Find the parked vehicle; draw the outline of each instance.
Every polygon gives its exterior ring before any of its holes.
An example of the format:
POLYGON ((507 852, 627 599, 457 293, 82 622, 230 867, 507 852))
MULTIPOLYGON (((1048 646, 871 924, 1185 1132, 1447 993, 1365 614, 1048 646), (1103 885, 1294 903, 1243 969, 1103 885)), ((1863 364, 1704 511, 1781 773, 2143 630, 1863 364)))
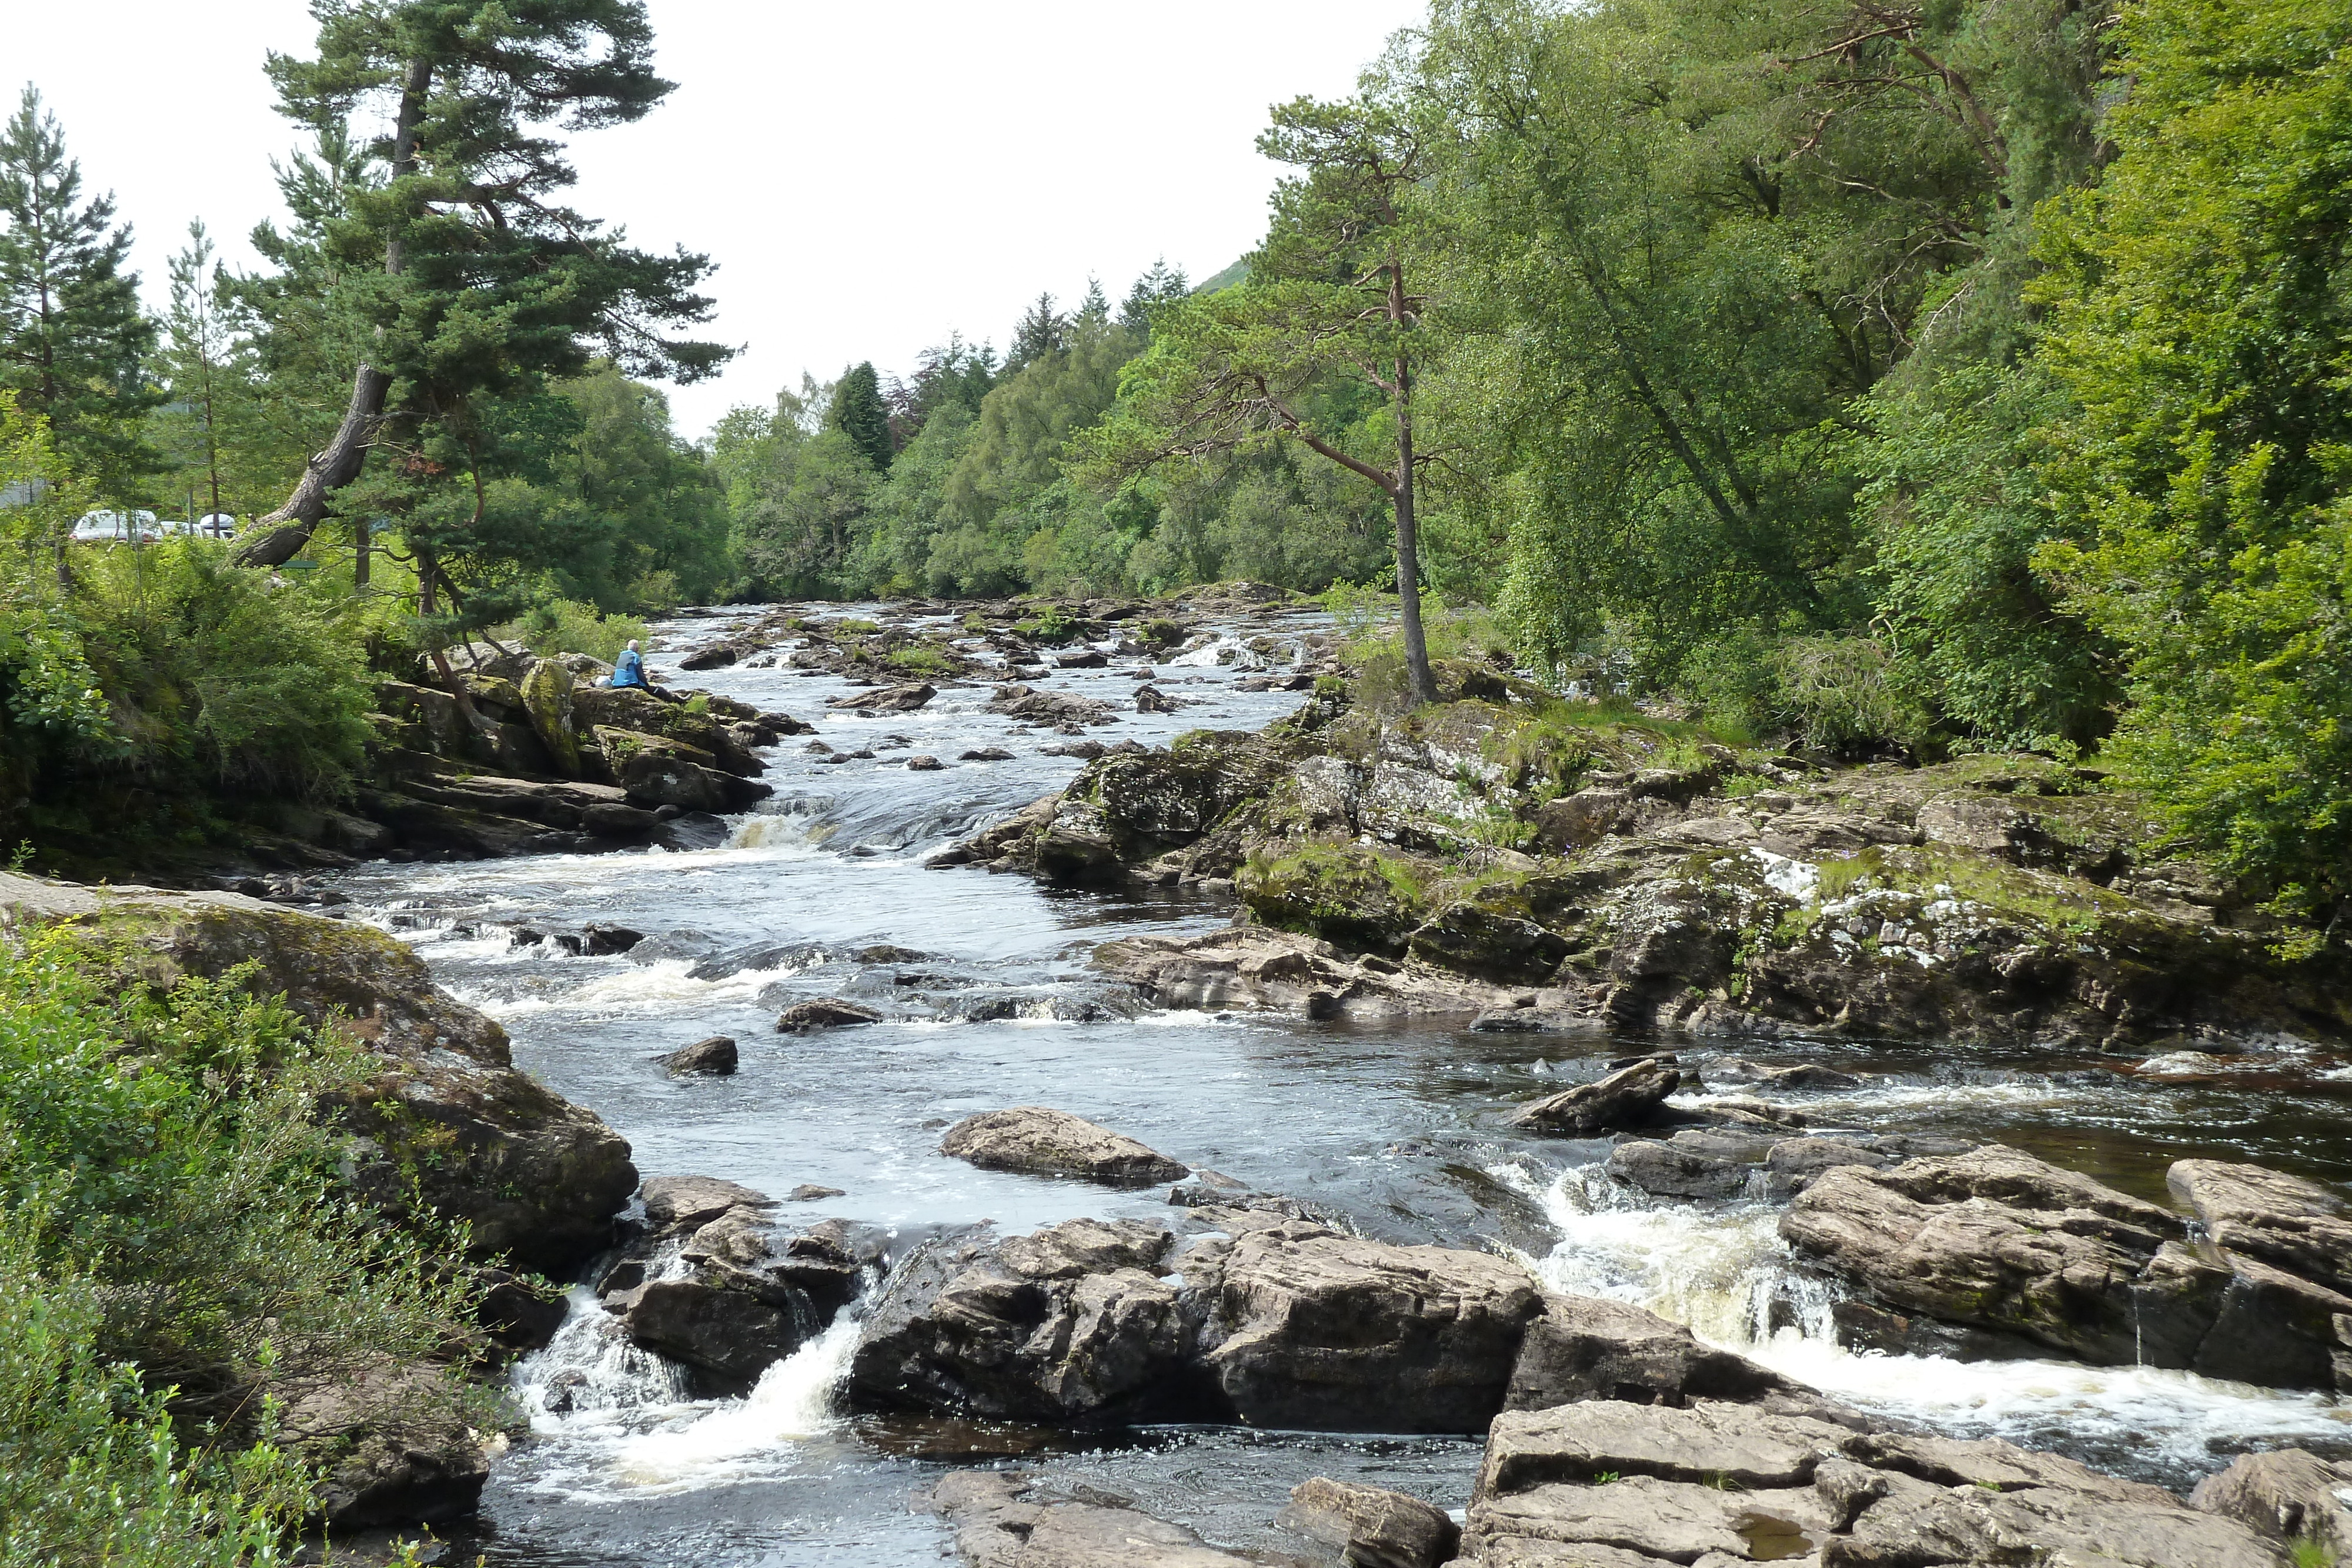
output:
POLYGON ((71 536, 74 540, 89 542, 135 542, 159 538, 160 528, 156 513, 142 510, 126 513, 110 510, 94 510, 84 514, 75 523, 71 536))

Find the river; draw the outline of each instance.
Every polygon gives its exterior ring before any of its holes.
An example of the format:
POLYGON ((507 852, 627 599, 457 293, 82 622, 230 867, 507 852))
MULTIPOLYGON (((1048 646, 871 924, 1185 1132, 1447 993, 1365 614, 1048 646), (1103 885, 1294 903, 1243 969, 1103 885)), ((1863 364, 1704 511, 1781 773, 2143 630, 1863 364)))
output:
MULTIPOLYGON (((1087 975, 1087 949, 1112 935, 1197 933, 1225 922, 1231 907, 1203 894, 1067 893, 974 870, 925 871, 919 862, 948 841, 1060 786, 1077 768, 1058 736, 986 713, 987 687, 949 687, 919 712, 863 717, 823 709, 847 684, 780 664, 675 677, 813 721, 833 750, 875 756, 828 763, 795 737, 766 754, 775 794, 709 850, 363 866, 335 879, 354 914, 414 942, 443 985, 506 1025, 518 1063, 627 1136, 643 1173, 719 1176, 780 1197, 806 1183, 844 1192, 788 1209, 907 1228, 992 1219, 1007 1233, 1079 1215, 1168 1218, 1164 1196, 977 1171, 936 1152, 941 1128, 976 1110, 1051 1103, 1129 1134, 1171 1155, 1339 1212, 1368 1237, 1512 1250, 1554 1287, 1637 1301, 1853 1403, 1969 1436, 1993 1434, 2181 1488, 2250 1445, 2352 1449, 2352 1405, 2145 1369, 1851 1355, 1826 1337, 1829 1288, 1790 1268, 1765 1205, 1655 1201, 1600 1176, 1608 1145, 1529 1138, 1501 1124, 1509 1109, 1643 1043, 1606 1035, 1517 1036, 1144 1009, 1087 975), (903 1020, 798 1037, 772 1031, 783 1005, 828 994, 868 1000, 903 1020), (569 928, 594 920, 648 934, 627 956, 587 958, 511 939, 508 924, 569 928), (714 1033, 740 1042, 740 1071, 726 1079, 669 1079, 652 1057, 714 1033), (899 765, 919 752, 947 764, 936 772, 899 765), (1009 760, 957 760, 992 747, 1009 760)), ((503 1454, 457 1560, 538 1568, 579 1564, 913 1564, 950 1554, 946 1529, 908 1501, 949 1465, 920 1435, 845 1418, 831 1402, 856 1332, 847 1317, 738 1400, 692 1400, 660 1364, 616 1341, 583 1290, 557 1341, 512 1374, 532 1429, 503 1454)), ((1825 1124, 1996 1138, 2159 1199, 2163 1166, 2189 1154, 2252 1159, 2339 1182, 2348 1176, 2339 1069, 2286 1046, 2232 1058, 2139 1061, 1819 1042, 1718 1048, 1683 1044, 1686 1064, 1721 1054, 1868 1069, 1864 1090, 1787 1095, 1825 1124)), ((1481 1452, 1474 1439, 1345 1437, 1217 1428, 1162 1428, 1053 1446, 1034 1458, 1234 1547, 1298 1547, 1269 1525, 1289 1486, 1317 1472, 1362 1478, 1462 1507, 1481 1452)), ((1297 695, 1242 689, 1265 656, 1231 639, 1158 665, 1157 685, 1187 705, 1174 715, 1132 713, 1130 660, 1031 683, 1117 700, 1124 718, 1094 737, 1160 745, 1189 727, 1255 728, 1291 709, 1297 695)), ((667 623, 657 671, 751 614, 667 623)), ((1321 624, 1302 613, 1277 623, 1277 637, 1321 624)), ((822 606, 812 615, 874 615, 879 607, 822 606)))

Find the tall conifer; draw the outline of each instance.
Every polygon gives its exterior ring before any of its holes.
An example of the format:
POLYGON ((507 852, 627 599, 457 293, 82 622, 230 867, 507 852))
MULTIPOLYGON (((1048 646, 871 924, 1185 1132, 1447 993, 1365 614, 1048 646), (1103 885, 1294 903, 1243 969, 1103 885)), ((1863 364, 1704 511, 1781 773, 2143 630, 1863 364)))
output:
POLYGON ((0 131, 0 384, 16 391, 21 411, 47 417, 58 445, 69 461, 118 481, 154 466, 138 438, 137 421, 157 400, 145 388, 141 367, 154 333, 138 301, 138 276, 124 269, 132 236, 128 225, 116 226, 111 194, 84 198, 79 162, 67 156, 61 127, 28 84, 16 111, 0 131))

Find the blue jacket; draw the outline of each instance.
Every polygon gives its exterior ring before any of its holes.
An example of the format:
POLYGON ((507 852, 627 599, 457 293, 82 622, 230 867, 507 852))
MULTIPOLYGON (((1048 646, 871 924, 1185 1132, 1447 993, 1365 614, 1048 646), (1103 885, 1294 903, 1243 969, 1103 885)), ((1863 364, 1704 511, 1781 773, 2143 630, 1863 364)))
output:
POLYGON ((610 685, 615 687, 628 686, 647 687, 640 654, 635 650, 624 649, 616 659, 610 685))

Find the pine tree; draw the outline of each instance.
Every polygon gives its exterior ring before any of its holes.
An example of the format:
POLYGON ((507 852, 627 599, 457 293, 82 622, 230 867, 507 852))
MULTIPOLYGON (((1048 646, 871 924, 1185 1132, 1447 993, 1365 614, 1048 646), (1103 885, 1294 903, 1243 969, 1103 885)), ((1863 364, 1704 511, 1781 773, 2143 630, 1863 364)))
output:
POLYGON ((846 371, 835 388, 827 420, 831 426, 842 432, 878 472, 887 469, 895 452, 889 427, 889 410, 882 396, 878 375, 870 361, 846 371))
POLYGON ((1076 318, 1076 324, 1089 329, 1099 329, 1109 320, 1109 304, 1097 277, 1089 275, 1087 290, 1076 318))
MULTIPOLYGON (((664 335, 664 329, 708 321, 712 303, 694 291, 712 268, 703 256, 640 252, 559 200, 577 177, 546 126, 582 130, 632 122, 651 111, 672 88, 651 70, 652 32, 642 0, 539 0, 519 6, 490 0, 317 0, 320 52, 312 60, 274 56, 270 64, 284 111, 329 140, 362 124, 390 128, 363 147, 367 175, 337 192, 345 210, 320 215, 318 248, 340 312, 362 347, 342 422, 287 501, 239 555, 248 565, 278 565, 304 547, 338 491, 357 480, 378 444, 404 454, 396 479, 491 476, 505 420, 490 404, 499 399, 543 397, 548 380, 582 374, 601 353, 627 374, 691 381, 714 372, 732 350, 664 335)), ((529 540, 474 538, 478 517, 459 512, 410 538, 423 549, 428 614, 439 562, 451 554, 485 550, 511 565, 529 540)), ((385 493, 373 503, 415 507, 422 496, 385 493)))
POLYGON ((1003 370, 1007 377, 1038 358, 1064 349, 1070 321, 1055 309, 1055 298, 1048 292, 1043 292, 1017 324, 1003 370))
POLYGON ((1150 342, 1151 311, 1162 306, 1186 298, 1192 290, 1182 267, 1171 268, 1162 256, 1137 278, 1121 307, 1119 323, 1142 342, 1150 342))
POLYGON ((199 219, 190 222, 188 246, 169 263, 170 302, 163 357, 174 404, 184 412, 189 437, 185 444, 189 465, 203 483, 208 500, 205 514, 214 516, 222 512, 222 458, 221 419, 228 376, 227 358, 234 340, 218 300, 223 274, 205 224, 199 219))
POLYGON ((27 85, 17 110, 0 132, 0 384, 16 390, 22 412, 47 417, 58 446, 68 461, 120 485, 156 466, 139 439, 138 421, 158 400, 145 387, 141 369, 154 333, 138 301, 138 276, 123 270, 132 239, 129 226, 115 226, 111 194, 83 199, 80 166, 66 155, 63 133, 54 115, 43 112, 37 90, 27 85))

